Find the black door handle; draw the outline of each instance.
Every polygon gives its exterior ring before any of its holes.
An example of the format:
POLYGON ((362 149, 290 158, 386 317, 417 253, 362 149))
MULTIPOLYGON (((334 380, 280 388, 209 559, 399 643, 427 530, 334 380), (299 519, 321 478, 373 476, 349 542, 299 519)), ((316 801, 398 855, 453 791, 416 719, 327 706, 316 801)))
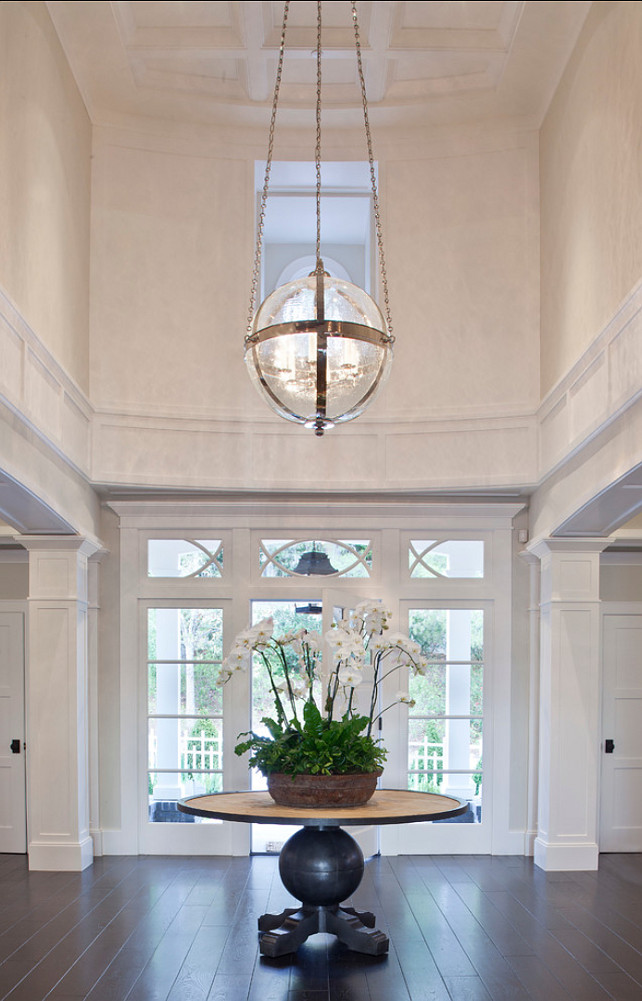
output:
POLYGON ((604 749, 605 753, 609 754, 613 753, 615 748, 615 744, 613 739, 605 739, 605 745, 604 749))
POLYGON ((11 742, 10 748, 13 754, 19 754, 21 750, 21 743, 20 739, 15 738, 11 742))

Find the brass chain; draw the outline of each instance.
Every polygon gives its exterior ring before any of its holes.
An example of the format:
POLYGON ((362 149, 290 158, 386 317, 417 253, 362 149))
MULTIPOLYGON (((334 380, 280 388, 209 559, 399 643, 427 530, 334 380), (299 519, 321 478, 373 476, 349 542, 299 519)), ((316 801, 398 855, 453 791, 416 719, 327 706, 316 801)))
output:
POLYGON ((273 157, 275 126, 283 68, 286 31, 290 0, 285 0, 279 51, 279 55, 270 122, 268 148, 264 181, 257 227, 257 236, 249 304, 247 325, 246 342, 251 335, 259 282, 265 217, 270 175, 273 157))
MULTIPOLYGON (((259 281, 266 208, 273 155, 275 127, 283 68, 286 31, 290 0, 285 0, 276 79, 273 97, 264 183, 262 191, 257 229, 257 236, 248 312, 246 343, 251 337, 259 281)), ((366 89, 363 71, 360 36, 357 15, 356 0, 350 0, 353 20, 358 72, 360 84, 373 200, 373 208, 386 321, 389 342, 394 343, 383 242, 383 236, 378 197, 373 149, 368 115, 366 89)), ((321 238, 321 16, 322 0, 317 0, 317 73, 315 162, 316 170, 316 211, 317 221, 316 244, 316 271, 322 270, 320 250, 321 238)))
POLYGON ((373 206, 382 288, 384 300, 387 329, 389 342, 393 344, 394 340, 390 308, 387 276, 383 244, 383 236, 378 197, 372 142, 369 123, 366 90, 363 70, 356 0, 350 0, 352 11, 358 72, 361 90, 366 138, 373 199, 373 206))
POLYGON ((322 0, 317 0, 317 38, 316 51, 317 73, 316 110, 316 134, 315 157, 316 179, 316 274, 322 273, 323 269, 321 258, 321 107, 322 85, 321 50, 322 32, 322 0))

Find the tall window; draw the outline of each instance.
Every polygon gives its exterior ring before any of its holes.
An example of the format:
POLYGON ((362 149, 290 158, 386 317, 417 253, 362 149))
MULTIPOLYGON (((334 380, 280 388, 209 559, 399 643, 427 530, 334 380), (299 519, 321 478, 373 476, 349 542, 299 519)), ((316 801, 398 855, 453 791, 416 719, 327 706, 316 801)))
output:
POLYGON ((218 608, 156 608, 148 609, 147 645, 148 649, 148 774, 149 820, 154 823, 177 822, 183 817, 176 809, 176 801, 185 796, 222 791, 223 749, 222 714, 222 690, 216 684, 222 658, 222 610, 218 608))
POLYGON ((468 608, 411 608, 409 614, 409 631, 412 638, 419 642, 428 661, 426 676, 410 679, 410 694, 415 703, 409 713, 408 788, 417 790, 443 793, 470 801, 473 823, 481 820, 483 705, 483 610, 468 608))
MULTIPOLYGON (((264 227, 261 284, 261 300, 278 286, 313 271, 315 266, 316 218, 315 186, 316 179, 314 162, 273 161, 264 227)), ((334 162, 324 161, 322 208, 323 229, 321 253, 328 273, 356 284, 371 293, 373 249, 371 187, 368 162, 354 161, 334 162)), ((255 174, 258 205, 264 179, 265 163, 257 161, 255 174)))

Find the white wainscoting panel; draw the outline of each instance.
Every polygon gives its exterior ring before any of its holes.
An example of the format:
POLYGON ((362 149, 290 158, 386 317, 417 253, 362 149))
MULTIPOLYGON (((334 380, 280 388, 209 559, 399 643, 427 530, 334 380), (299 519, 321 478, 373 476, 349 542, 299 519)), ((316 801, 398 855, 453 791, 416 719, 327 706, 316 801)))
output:
POLYGON ((31 429, 54 449, 57 455, 86 476, 89 472, 90 425, 92 409, 87 398, 50 353, 0 288, 0 399, 31 429))
POLYGON ((540 428, 539 481, 549 475, 636 402, 642 393, 642 282, 639 282, 618 309, 615 315, 565 377, 547 394, 539 409, 538 416, 540 428))

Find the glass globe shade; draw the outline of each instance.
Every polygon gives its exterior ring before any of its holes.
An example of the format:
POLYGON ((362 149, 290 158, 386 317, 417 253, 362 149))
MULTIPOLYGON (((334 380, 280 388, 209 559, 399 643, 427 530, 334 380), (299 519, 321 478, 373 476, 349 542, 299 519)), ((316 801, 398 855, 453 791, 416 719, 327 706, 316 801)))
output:
POLYGON ((281 416, 314 429, 319 434, 338 423, 357 418, 372 401, 388 376, 392 358, 392 339, 386 334, 383 316, 374 300, 360 288, 344 280, 324 275, 322 281, 322 307, 317 320, 317 275, 313 275, 282 285, 265 299, 257 311, 251 333, 246 340, 245 359, 251 379, 267 403, 281 416))

